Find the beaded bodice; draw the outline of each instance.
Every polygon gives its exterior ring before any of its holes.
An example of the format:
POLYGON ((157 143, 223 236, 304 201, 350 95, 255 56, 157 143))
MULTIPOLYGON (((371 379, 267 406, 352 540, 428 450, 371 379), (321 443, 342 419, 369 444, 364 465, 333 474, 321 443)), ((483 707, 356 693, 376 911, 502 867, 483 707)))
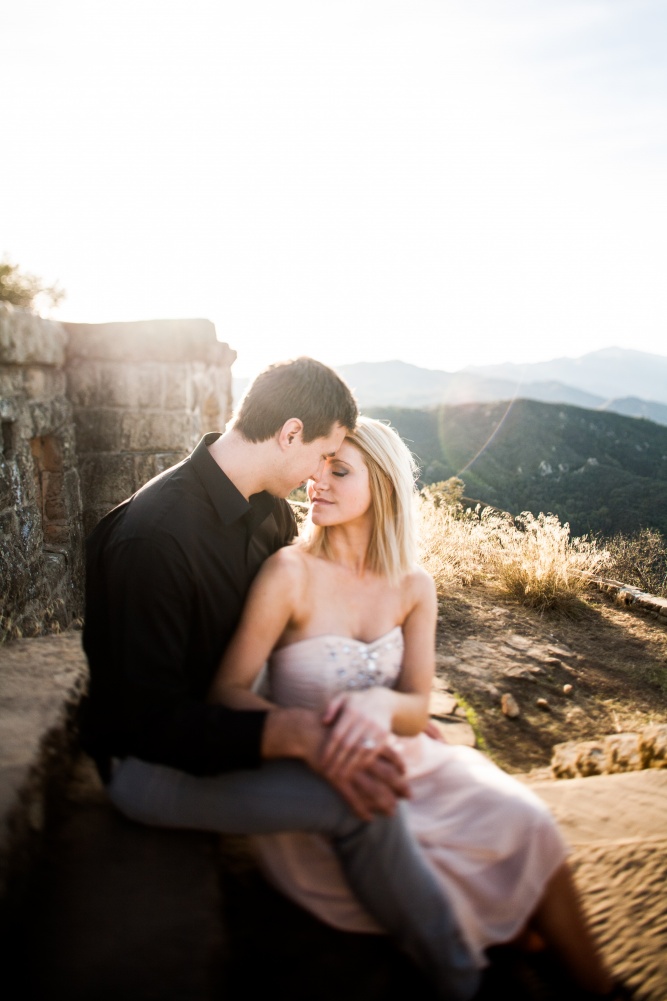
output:
POLYGON ((400 673, 404 647, 401 627, 397 626, 389 632, 370 643, 333 635, 326 635, 308 638, 278 649, 273 653, 269 665, 271 699, 280 705, 323 709, 334 695, 343 690, 355 690, 378 686, 393 687, 400 673))

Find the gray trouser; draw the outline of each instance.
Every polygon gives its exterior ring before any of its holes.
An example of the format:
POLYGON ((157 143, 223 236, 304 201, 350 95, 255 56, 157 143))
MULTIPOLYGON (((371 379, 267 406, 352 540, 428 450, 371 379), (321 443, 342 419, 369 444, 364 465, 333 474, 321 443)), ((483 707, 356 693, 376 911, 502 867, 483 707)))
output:
POLYGON ((264 763, 258 770, 232 772, 212 777, 196 777, 180 771, 130 758, 118 763, 108 788, 111 800, 124 815, 145 824, 237 834, 246 833, 260 834, 294 830, 324 834, 331 839, 353 891, 369 912, 434 981, 445 1001, 470 1001, 479 984, 480 976, 459 931, 452 911, 405 821, 402 808, 392 817, 378 817, 367 824, 356 817, 331 786, 300 763, 284 760, 264 763))

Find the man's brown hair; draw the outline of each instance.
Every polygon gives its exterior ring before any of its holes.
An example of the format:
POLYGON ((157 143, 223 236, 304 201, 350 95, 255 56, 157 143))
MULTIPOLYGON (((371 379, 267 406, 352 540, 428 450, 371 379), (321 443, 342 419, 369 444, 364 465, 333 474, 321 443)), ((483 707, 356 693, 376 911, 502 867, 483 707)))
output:
POLYGON ((244 394, 234 418, 233 426, 247 441, 260 442, 272 438, 290 418, 299 418, 303 424, 303 442, 307 443, 330 434, 334 425, 339 424, 350 431, 354 429, 358 415, 358 408, 350 389, 332 369, 309 357, 301 357, 294 360, 273 364, 257 376, 244 394))

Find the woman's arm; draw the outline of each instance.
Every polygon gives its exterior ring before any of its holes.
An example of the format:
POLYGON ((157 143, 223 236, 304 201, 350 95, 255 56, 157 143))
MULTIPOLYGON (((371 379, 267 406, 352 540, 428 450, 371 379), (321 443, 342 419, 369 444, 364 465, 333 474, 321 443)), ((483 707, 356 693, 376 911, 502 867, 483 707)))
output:
POLYGON ((324 761, 326 767, 341 775, 361 765, 372 756, 375 746, 385 742, 390 731, 402 736, 415 735, 423 730, 428 721, 428 705, 434 670, 435 627, 437 612, 437 601, 435 585, 431 577, 421 570, 412 575, 410 583, 411 608, 402 626, 405 646, 402 668, 396 688, 373 687, 362 691, 340 693, 328 706, 324 722, 332 725, 332 734, 326 749, 324 761))
POLYGON ((318 714, 309 709, 276 707, 250 690, 266 660, 290 622, 299 623, 308 608, 306 574, 298 552, 289 547, 277 552, 265 562, 249 593, 239 626, 226 651, 208 692, 208 701, 239 709, 269 708, 263 732, 261 749, 263 759, 290 757, 300 759, 331 782, 361 819, 370 820, 375 813, 391 814, 395 808, 397 799, 407 795, 401 761, 391 749, 380 747, 366 767, 344 777, 328 774, 322 762, 322 752, 330 733, 318 714))
POLYGON ((273 708, 272 704, 251 690, 264 664, 298 609, 303 609, 304 574, 298 554, 290 547, 278 551, 264 563, 250 589, 239 625, 224 654, 208 693, 208 702, 221 704, 237 709, 273 708))

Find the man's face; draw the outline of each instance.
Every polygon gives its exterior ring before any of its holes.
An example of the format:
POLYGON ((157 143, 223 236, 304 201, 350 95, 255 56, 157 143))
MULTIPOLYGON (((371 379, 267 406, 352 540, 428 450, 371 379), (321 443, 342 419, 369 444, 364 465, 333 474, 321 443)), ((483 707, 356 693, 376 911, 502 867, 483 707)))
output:
POLYGON ((292 438, 287 451, 284 467, 281 471, 281 479, 284 473, 283 485, 278 495, 286 496, 294 489, 310 479, 316 479, 321 472, 326 461, 332 457, 341 445, 346 433, 346 429, 336 423, 328 436, 318 438, 305 444, 302 439, 302 432, 298 432, 292 438))

